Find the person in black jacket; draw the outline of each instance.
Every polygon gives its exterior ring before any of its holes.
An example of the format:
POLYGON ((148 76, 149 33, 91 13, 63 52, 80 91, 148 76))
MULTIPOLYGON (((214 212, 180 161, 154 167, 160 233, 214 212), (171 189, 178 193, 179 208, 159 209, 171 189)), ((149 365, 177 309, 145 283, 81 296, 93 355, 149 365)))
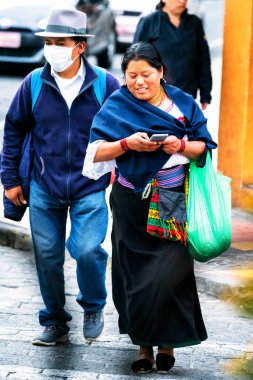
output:
POLYGON ((187 0, 162 0, 157 6, 156 12, 141 18, 137 26, 134 38, 134 43, 141 41, 150 42, 158 49, 167 68, 169 73, 165 78, 167 82, 181 89, 196 98, 199 89, 201 107, 203 111, 211 101, 212 78, 211 71, 211 65, 209 49, 201 20, 195 15, 189 15, 186 8, 187 4, 187 0))

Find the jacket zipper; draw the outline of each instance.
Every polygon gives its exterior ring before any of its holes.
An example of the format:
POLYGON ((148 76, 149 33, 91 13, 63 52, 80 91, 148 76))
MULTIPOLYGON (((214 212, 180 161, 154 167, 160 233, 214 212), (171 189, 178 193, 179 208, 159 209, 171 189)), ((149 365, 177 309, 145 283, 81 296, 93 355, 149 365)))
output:
POLYGON ((42 176, 44 174, 45 170, 45 166, 43 158, 41 156, 39 157, 40 159, 42 168, 41 171, 40 175, 42 176))
POLYGON ((70 108, 68 111, 68 128, 67 145, 67 150, 66 154, 67 158, 68 172, 66 180, 66 197, 69 202, 70 200, 70 193, 69 184, 71 172, 71 146, 70 142, 71 132, 70 112, 70 108))

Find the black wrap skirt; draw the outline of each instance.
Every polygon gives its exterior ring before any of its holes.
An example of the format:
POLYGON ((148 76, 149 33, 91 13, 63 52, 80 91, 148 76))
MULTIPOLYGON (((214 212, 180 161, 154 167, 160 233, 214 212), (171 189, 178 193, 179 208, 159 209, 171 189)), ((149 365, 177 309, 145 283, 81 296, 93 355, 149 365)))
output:
POLYGON ((120 333, 128 334, 134 344, 147 346, 180 347, 197 344, 206 339, 207 335, 201 312, 194 273, 193 260, 187 250, 186 246, 180 243, 158 238, 147 234, 146 227, 149 204, 149 199, 141 200, 141 193, 136 193, 115 181, 111 192, 110 201, 113 217, 112 242, 112 274, 113 300, 119 315, 119 325, 120 333))

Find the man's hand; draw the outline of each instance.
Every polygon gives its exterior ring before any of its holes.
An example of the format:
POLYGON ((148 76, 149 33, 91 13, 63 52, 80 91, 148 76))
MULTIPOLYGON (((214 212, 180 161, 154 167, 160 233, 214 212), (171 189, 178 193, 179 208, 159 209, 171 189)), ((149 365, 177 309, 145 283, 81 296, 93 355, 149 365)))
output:
POLYGON ((201 108, 202 110, 206 110, 206 109, 209 104, 210 103, 201 103, 201 108))
POLYGON ((22 187, 20 186, 18 186, 7 190, 5 190, 5 194, 6 196, 14 205, 19 206, 26 205, 27 203, 23 195, 22 187))

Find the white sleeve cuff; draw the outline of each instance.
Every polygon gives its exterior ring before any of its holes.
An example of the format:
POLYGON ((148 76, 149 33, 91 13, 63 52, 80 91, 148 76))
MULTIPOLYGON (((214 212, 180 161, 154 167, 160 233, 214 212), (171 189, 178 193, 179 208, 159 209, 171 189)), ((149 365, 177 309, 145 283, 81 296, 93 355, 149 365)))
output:
POLYGON ((83 167, 82 175, 87 177, 91 179, 97 180, 105 174, 110 172, 114 169, 116 165, 116 161, 114 159, 109 161, 103 162, 98 162, 94 163, 94 158, 96 154, 99 144, 104 141, 102 140, 98 140, 88 145, 86 152, 86 154, 83 167))

